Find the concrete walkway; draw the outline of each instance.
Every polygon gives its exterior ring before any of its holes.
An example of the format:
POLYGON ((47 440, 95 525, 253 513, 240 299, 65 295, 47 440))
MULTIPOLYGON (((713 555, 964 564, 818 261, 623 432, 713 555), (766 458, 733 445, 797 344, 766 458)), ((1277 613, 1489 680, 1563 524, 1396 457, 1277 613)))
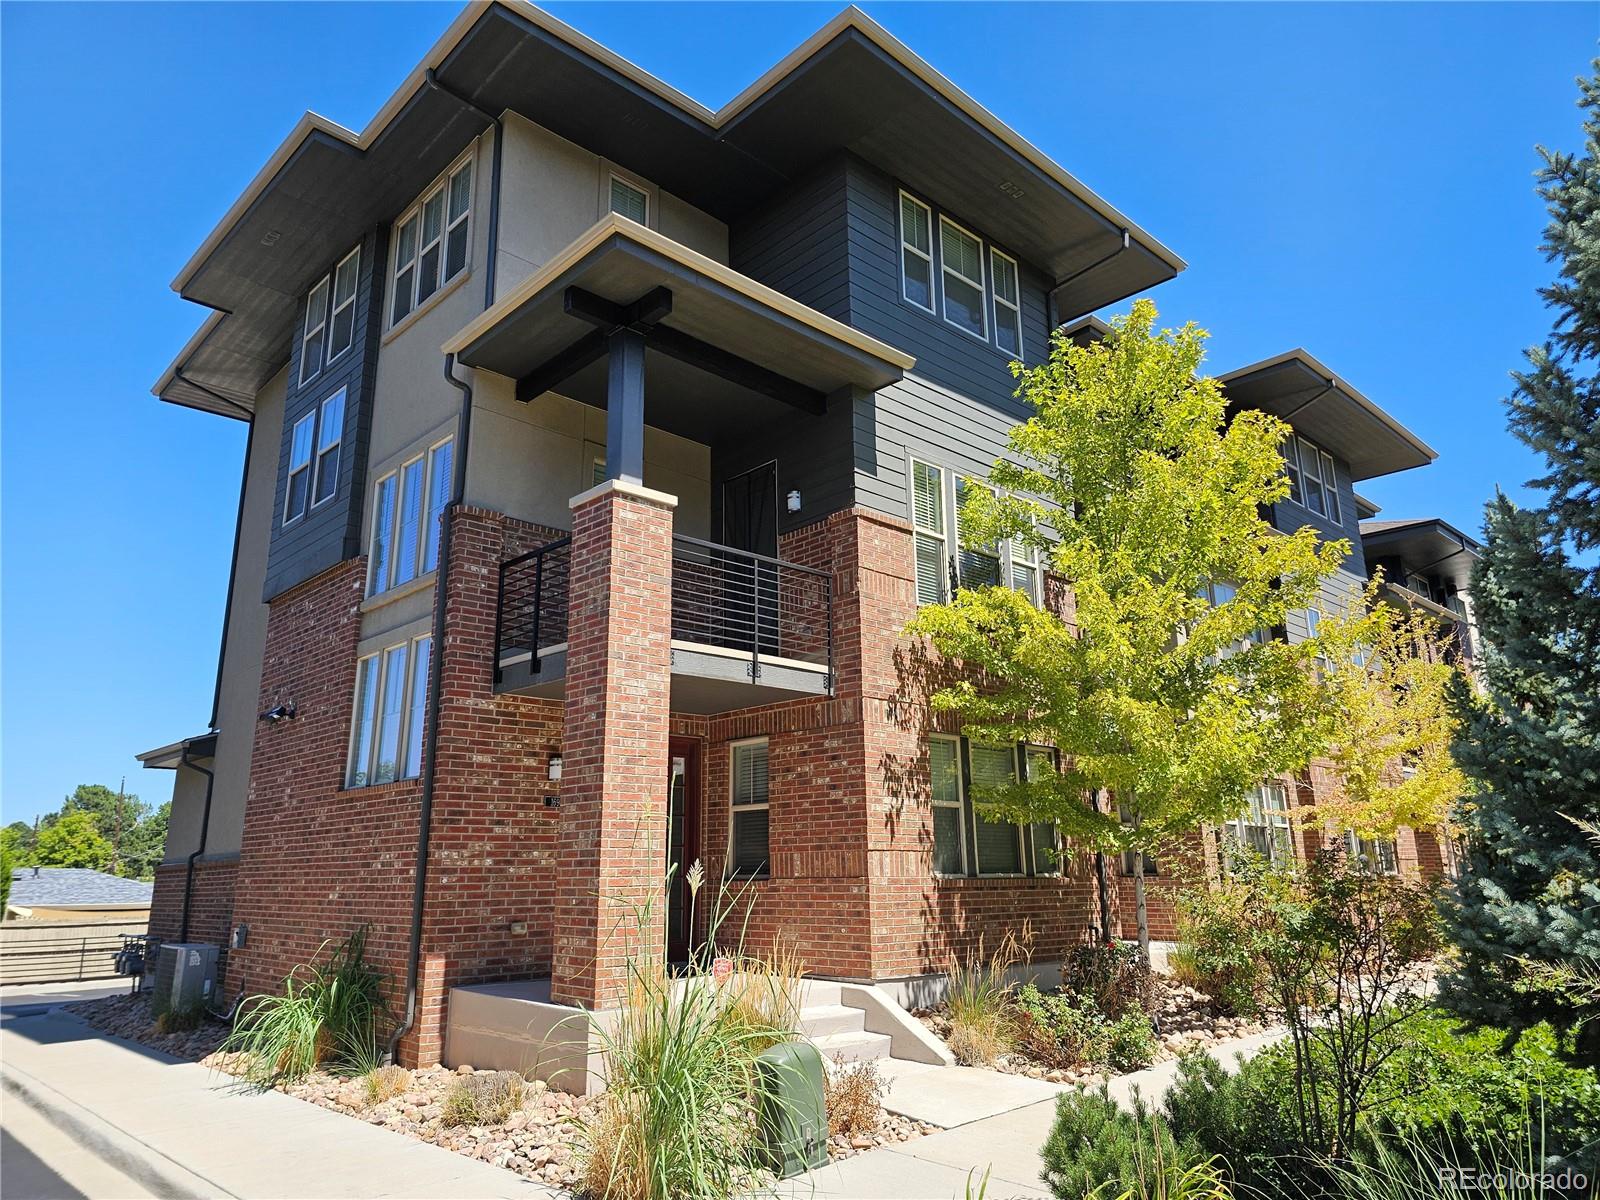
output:
POLYGON ((155 1194, 180 1200, 197 1197, 272 1198, 399 1197, 506 1198, 541 1200, 562 1195, 510 1172, 275 1092, 261 1094, 238 1092, 227 1078, 128 1041, 102 1035, 71 1014, 55 1013, 12 1020, 0 1032, 0 1076, 6 1108, 26 1103, 92 1154, 155 1194))

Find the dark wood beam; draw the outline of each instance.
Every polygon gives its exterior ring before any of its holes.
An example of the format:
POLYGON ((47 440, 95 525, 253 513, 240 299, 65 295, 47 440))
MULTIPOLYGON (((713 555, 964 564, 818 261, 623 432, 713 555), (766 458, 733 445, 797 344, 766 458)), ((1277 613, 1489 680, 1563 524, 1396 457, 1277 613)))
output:
POLYGON ((732 353, 674 329, 658 325, 647 335, 648 348, 814 415, 823 415, 826 410, 826 395, 732 353))
POLYGON ((519 379, 516 386, 516 399, 525 403, 553 389, 568 378, 606 355, 609 345, 607 333, 602 329, 596 329, 578 339, 519 379))
POLYGON ((569 286, 563 294, 563 309, 566 314, 588 322, 608 331, 620 328, 631 328, 645 333, 672 311, 672 293, 663 285, 652 289, 630 304, 620 305, 579 287, 569 286))

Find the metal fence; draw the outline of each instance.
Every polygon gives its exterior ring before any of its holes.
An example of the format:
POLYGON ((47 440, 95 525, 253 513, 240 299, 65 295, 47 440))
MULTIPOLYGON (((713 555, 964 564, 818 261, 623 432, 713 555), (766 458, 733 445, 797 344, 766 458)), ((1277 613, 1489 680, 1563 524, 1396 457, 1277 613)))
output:
POLYGON ((495 644, 497 649, 495 673, 498 682, 502 662, 509 656, 529 654, 536 672, 540 650, 563 644, 567 639, 571 560, 571 540, 570 535, 501 563, 499 573, 495 644))
POLYGON ((123 934, 144 934, 147 922, 143 919, 95 922, 9 921, 0 924, 0 985, 94 980, 118 977, 116 958, 123 945, 123 934))

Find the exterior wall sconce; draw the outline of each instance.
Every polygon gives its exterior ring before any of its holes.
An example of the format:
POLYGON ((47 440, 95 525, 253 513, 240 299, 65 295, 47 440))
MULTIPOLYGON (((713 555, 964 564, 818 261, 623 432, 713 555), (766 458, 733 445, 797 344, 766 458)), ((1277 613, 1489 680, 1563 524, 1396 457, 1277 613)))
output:
POLYGON ((293 719, 296 715, 296 706, 292 700, 285 704, 280 704, 259 714, 259 719, 270 724, 276 724, 287 719, 293 719))
POLYGON ((797 513, 801 511, 802 503, 802 497, 799 489, 788 491, 786 498, 786 508, 788 513, 797 513))
POLYGON ((547 777, 550 781, 560 781, 562 777, 563 758, 560 753, 550 755, 548 762, 547 777))

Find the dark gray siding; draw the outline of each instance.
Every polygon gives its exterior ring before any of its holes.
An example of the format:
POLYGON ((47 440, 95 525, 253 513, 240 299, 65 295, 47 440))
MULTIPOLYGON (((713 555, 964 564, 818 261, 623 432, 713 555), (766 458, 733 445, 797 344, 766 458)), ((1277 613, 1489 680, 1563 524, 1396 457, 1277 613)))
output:
POLYGON ((1341 523, 1336 525, 1329 519, 1287 498, 1272 506, 1271 520, 1274 527, 1284 532, 1291 532, 1308 525, 1316 529, 1322 540, 1346 539, 1350 544, 1350 553, 1342 564, 1344 570, 1354 576, 1364 578, 1367 573, 1355 504, 1354 491, 1347 463, 1337 457, 1334 461, 1341 523))
POLYGON ((386 255, 386 237, 376 230, 363 238, 352 346, 339 360, 302 385, 298 382, 305 301, 303 296, 288 370, 288 389, 280 441, 272 519, 273 523, 263 595, 267 601, 360 552, 362 505, 378 346, 381 329, 383 263, 386 255), (346 392, 337 494, 286 527, 283 522, 291 437, 294 424, 342 387, 346 392))

